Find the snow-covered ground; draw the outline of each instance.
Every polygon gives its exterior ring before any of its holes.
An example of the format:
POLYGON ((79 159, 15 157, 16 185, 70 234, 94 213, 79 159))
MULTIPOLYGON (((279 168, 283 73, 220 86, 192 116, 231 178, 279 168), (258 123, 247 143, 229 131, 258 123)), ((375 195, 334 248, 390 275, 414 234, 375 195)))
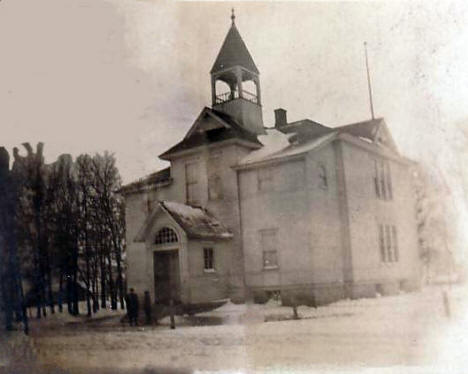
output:
POLYGON ((229 303, 216 310, 190 318, 176 317, 177 328, 170 331, 168 318, 162 320, 160 326, 131 328, 120 324, 118 315, 107 312, 104 318, 86 322, 72 317, 56 316, 48 320, 46 329, 41 322, 33 326, 35 343, 42 361, 62 367, 86 370, 97 368, 141 369, 150 367, 163 368, 186 368, 202 371, 246 372, 381 373, 447 373, 462 374, 468 371, 468 345, 465 341, 468 324, 463 302, 466 298, 466 287, 457 286, 448 291, 452 317, 447 317, 444 309, 442 291, 448 287, 431 287, 420 292, 371 299, 345 300, 320 308, 298 307, 300 320, 292 320, 292 308, 282 307, 272 301, 265 305, 236 305, 229 303))

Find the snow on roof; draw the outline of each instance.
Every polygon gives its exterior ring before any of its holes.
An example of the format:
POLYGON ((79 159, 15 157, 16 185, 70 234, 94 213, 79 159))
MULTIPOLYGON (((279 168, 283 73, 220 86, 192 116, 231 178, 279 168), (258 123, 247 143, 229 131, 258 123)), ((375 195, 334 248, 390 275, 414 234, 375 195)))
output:
POLYGON ((124 193, 137 192, 142 190, 143 188, 160 184, 171 182, 171 169, 172 168, 168 167, 163 169, 156 172, 150 174, 135 181, 125 185, 121 187, 118 191, 120 193, 124 193))
POLYGON ((292 135, 285 134, 275 129, 266 129, 267 135, 258 135, 258 139, 263 145, 263 147, 250 153, 238 162, 242 165, 256 162, 261 161, 270 155, 279 151, 285 148, 290 145, 288 138, 292 135))
POLYGON ((296 144, 290 144, 288 139, 291 135, 284 134, 274 129, 267 129, 267 135, 259 136, 259 140, 265 145, 261 149, 252 152, 244 158, 240 160, 239 164, 240 166, 252 164, 263 161, 273 160, 308 152, 326 143, 336 136, 337 132, 331 132, 322 136, 314 138, 307 142, 296 144))
POLYGON ((164 210, 168 212, 187 234, 189 238, 210 239, 225 239, 232 238, 233 234, 216 218, 204 209, 172 201, 163 201, 159 204, 164 210))

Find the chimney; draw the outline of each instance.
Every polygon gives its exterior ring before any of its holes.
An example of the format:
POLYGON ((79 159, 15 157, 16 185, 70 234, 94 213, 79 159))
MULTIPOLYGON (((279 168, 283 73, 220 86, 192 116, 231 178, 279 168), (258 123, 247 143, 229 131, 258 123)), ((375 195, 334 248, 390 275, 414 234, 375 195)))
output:
POLYGON ((274 110, 275 116, 275 128, 279 128, 283 126, 287 125, 287 114, 286 110, 282 109, 283 108, 279 108, 274 110))

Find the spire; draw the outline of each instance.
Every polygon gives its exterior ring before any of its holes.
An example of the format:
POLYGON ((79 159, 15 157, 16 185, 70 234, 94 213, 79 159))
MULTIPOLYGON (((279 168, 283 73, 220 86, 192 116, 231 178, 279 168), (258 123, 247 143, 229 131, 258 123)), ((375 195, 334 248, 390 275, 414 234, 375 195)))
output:
POLYGON ((230 28, 214 64, 211 70, 211 73, 215 72, 236 66, 240 66, 256 74, 260 74, 243 40, 239 33, 235 24, 235 14, 233 8, 231 17, 232 23, 230 28))

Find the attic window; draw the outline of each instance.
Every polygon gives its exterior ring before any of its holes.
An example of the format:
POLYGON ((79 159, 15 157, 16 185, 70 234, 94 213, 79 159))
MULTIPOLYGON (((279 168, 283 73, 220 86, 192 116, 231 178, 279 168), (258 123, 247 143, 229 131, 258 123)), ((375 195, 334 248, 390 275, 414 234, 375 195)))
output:
POLYGON ((163 227, 165 228, 160 229, 157 234, 155 240, 155 244, 163 244, 179 242, 176 234, 175 231, 167 227, 163 227))

